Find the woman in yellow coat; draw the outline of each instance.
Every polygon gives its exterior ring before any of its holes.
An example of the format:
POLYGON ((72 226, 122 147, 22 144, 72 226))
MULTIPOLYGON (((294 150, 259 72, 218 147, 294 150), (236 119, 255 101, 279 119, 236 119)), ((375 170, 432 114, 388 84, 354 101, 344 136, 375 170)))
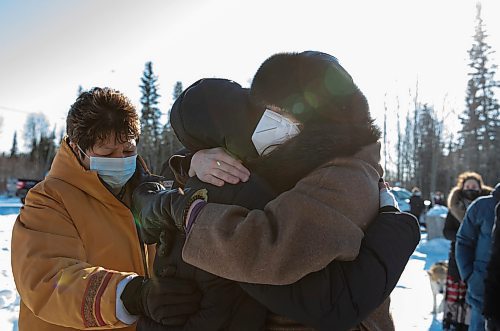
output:
POLYGON ((177 313, 167 305, 176 306, 175 295, 183 295, 184 303, 192 292, 192 304, 183 305, 184 315, 196 312, 199 299, 193 285, 181 280, 173 280, 169 285, 158 287, 155 282, 147 277, 148 249, 139 238, 133 216, 129 208, 130 194, 140 181, 152 178, 143 161, 137 157, 136 142, 140 133, 139 118, 133 105, 123 94, 108 88, 95 88, 80 95, 69 111, 67 119, 67 135, 62 142, 47 177, 30 191, 15 223, 12 238, 12 266, 15 282, 21 298, 19 324, 19 331, 103 329, 123 328, 123 330, 135 330, 136 315, 148 315, 157 321, 177 313), (148 312, 148 303, 159 297, 167 301, 164 311, 148 312))

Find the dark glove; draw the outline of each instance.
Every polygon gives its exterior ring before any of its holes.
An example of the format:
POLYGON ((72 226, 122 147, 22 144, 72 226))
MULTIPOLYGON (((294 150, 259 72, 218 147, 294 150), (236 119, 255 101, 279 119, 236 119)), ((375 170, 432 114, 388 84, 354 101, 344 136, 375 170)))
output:
POLYGON ((170 331, 172 327, 165 326, 162 324, 156 322, 146 317, 140 317, 140 318, 137 323, 136 327, 136 331, 170 331))
POLYGON ((180 326, 169 326, 158 323, 150 319, 145 317, 141 317, 138 321, 136 327, 136 331, 185 331, 185 330, 184 326, 178 325, 180 326))
POLYGON ((173 194, 174 190, 166 190, 161 184, 154 182, 146 182, 138 186, 134 191, 132 197, 132 211, 137 224, 138 224, 141 235, 146 244, 153 244, 158 242, 162 231, 166 229, 172 230, 171 222, 166 221, 167 216, 169 215, 162 213, 162 204, 164 200, 168 200, 168 195, 173 194))
POLYGON ((161 233, 164 229, 171 231, 176 230, 184 233, 184 222, 188 210, 193 201, 199 199, 207 200, 207 194, 205 189, 195 190, 189 187, 183 189, 165 190, 163 186, 157 183, 148 182, 142 184, 134 190, 133 197, 133 209, 134 216, 140 227, 144 241, 148 244, 152 244, 158 242, 161 233))
POLYGON ((156 322, 168 325, 182 325, 187 321, 188 317, 198 311, 201 298, 201 294, 198 290, 194 282, 186 280, 169 278, 156 278, 146 279, 141 276, 137 276, 130 281, 125 287, 120 297, 125 307, 130 314, 144 316, 149 318, 156 322))

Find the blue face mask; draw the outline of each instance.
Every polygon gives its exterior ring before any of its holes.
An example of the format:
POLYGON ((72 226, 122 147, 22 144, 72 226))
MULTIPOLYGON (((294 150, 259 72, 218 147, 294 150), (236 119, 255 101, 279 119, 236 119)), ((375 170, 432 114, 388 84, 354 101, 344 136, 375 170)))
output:
POLYGON ((133 175, 136 169, 136 162, 137 154, 127 157, 120 158, 102 157, 89 156, 78 146, 79 150, 90 159, 90 170, 96 171, 100 178, 113 189, 122 188, 133 175))

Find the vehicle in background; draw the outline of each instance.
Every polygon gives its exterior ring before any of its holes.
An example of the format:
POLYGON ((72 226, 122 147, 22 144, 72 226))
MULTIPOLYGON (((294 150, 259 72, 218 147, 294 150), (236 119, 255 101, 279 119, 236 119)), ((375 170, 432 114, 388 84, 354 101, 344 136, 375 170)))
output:
POLYGON ((31 179, 26 179, 18 178, 16 186, 17 184, 16 196, 20 198, 21 201, 24 205, 25 201, 25 198, 29 190, 35 186, 41 180, 31 179))
POLYGON ((8 177, 6 181, 6 193, 7 197, 12 197, 16 196, 17 186, 17 178, 12 177, 8 177))
POLYGON ((409 201, 410 203, 411 192, 406 189, 399 187, 392 187, 390 191, 393 193, 399 206, 399 209, 404 212, 409 212, 410 210, 410 206, 409 201))

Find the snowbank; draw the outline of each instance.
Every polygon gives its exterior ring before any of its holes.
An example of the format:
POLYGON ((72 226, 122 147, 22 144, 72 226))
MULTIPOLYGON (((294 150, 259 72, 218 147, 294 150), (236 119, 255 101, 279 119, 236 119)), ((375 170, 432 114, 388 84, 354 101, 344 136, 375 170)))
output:
POLYGON ((425 213, 430 216, 439 216, 445 218, 448 212, 448 208, 444 206, 440 205, 436 205, 434 206, 425 213))
MULTIPOLYGON (((414 253, 411 257, 397 286, 391 295, 391 310, 396 326, 396 331, 407 331, 411 330, 420 331, 442 331, 442 313, 435 316, 432 313, 432 293, 428 276, 426 272, 432 264, 438 261, 447 260, 450 243, 447 239, 439 238, 428 240, 426 234, 422 234, 422 238, 414 253)), ((437 299, 438 303, 443 299, 443 295, 438 295, 437 299)))
POLYGON ((19 296, 16 290, 11 269, 11 235, 13 224, 18 214, 11 214, 9 215, 0 215, 0 330, 8 330, 17 331, 18 329, 17 325, 19 310, 19 296))

